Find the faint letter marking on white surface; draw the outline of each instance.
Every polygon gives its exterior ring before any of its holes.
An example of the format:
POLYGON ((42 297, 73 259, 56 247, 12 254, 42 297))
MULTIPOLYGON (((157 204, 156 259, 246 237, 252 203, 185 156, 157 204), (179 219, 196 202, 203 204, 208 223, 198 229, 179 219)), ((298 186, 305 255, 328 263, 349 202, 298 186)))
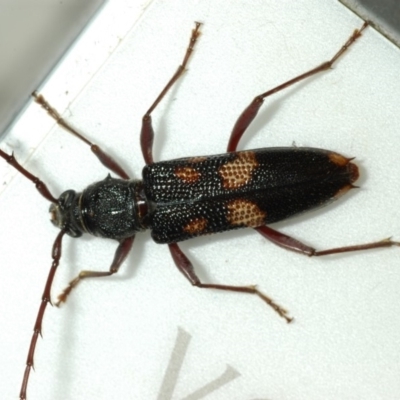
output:
MULTIPOLYGON (((157 400, 172 400, 172 396, 180 373, 183 362, 185 356, 192 336, 181 328, 178 328, 178 333, 173 351, 167 367, 157 400)), ((226 370, 220 376, 183 398, 181 400, 197 400, 204 399, 209 394, 219 389, 225 385, 239 377, 240 373, 227 364, 226 370)))

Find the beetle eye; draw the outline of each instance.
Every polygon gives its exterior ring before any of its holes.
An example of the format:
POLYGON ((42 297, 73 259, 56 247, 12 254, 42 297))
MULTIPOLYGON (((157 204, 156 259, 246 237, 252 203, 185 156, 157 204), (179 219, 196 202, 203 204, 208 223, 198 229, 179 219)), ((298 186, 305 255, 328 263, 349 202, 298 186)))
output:
POLYGON ((70 208, 73 201, 75 199, 76 193, 74 190, 67 190, 61 194, 58 200, 58 204, 61 210, 66 210, 70 208))

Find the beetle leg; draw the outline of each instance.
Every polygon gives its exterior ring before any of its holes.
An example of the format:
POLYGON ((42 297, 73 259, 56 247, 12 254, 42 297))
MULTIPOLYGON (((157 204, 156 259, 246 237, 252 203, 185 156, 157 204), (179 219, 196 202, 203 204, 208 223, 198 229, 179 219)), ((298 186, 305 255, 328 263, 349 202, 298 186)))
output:
POLYGON ((275 244, 283 248, 306 255, 311 256, 315 254, 315 249, 306 245, 295 239, 278 231, 271 228, 267 226, 260 226, 262 227, 253 228, 257 231, 263 236, 275 244))
POLYGON ((44 314, 48 303, 51 302, 50 295, 53 280, 61 257, 62 243, 62 238, 66 232, 62 229, 57 236, 52 249, 52 257, 53 261, 47 278, 45 288, 42 296, 40 305, 35 323, 27 358, 26 365, 20 392, 20 399, 26 399, 26 394, 30 371, 34 366, 34 356, 38 337, 42 335, 42 326, 44 314))
POLYGON ((355 30, 348 40, 334 56, 330 60, 323 63, 317 67, 290 80, 270 90, 255 97, 248 107, 242 112, 234 126, 228 143, 227 152, 235 152, 239 141, 246 130, 256 116, 263 103, 265 98, 309 77, 323 71, 329 70, 339 57, 361 36, 361 32, 368 26, 368 22, 365 22, 360 29, 355 30))
POLYGON ((345 246, 341 247, 318 251, 314 248, 306 245, 299 241, 267 226, 260 226, 262 227, 255 228, 261 235, 275 244, 286 249, 309 256, 322 256, 341 253, 365 250, 395 246, 400 246, 400 242, 393 241, 389 238, 374 242, 358 245, 345 246))
POLYGON ((109 271, 86 271, 84 270, 79 273, 77 277, 72 280, 66 288, 58 297, 58 301, 56 302, 56 306, 59 306, 61 303, 66 302, 67 298, 72 290, 75 288, 80 281, 86 278, 104 277, 113 275, 113 274, 117 273, 121 265, 127 256, 132 247, 135 236, 132 236, 121 241, 115 253, 113 261, 110 267, 109 271))
POLYGON ((180 272, 187 278, 192 285, 201 288, 214 289, 244 293, 252 294, 258 296, 278 313, 283 318, 289 323, 293 320, 289 317, 286 310, 277 304, 269 297, 257 289, 255 285, 243 286, 239 286, 216 284, 206 284, 202 283, 196 274, 193 265, 179 247, 177 243, 173 243, 168 245, 173 259, 180 272))
POLYGON ((316 251, 312 256, 322 256, 341 253, 357 251, 366 250, 370 249, 383 248, 395 246, 400 246, 400 242, 392 241, 391 238, 386 238, 379 241, 368 243, 357 245, 346 246, 335 248, 320 251, 316 251))
POLYGON ((142 152, 146 164, 150 164, 153 163, 153 156, 152 152, 154 136, 154 131, 152 125, 152 121, 151 114, 169 90, 184 72, 189 59, 194 49, 195 44, 200 34, 200 29, 201 23, 195 21, 195 27, 192 31, 188 48, 187 49, 182 63, 164 88, 151 106, 142 118, 142 126, 140 139, 142 152))
POLYGON ((125 172, 123 168, 108 154, 102 150, 99 146, 91 142, 74 128, 70 124, 64 120, 57 110, 50 105, 44 97, 36 92, 33 92, 32 95, 37 103, 42 106, 55 121, 59 125, 66 130, 81 140, 88 145, 89 145, 91 150, 103 165, 115 173, 119 176, 124 179, 130 179, 129 175, 125 172))

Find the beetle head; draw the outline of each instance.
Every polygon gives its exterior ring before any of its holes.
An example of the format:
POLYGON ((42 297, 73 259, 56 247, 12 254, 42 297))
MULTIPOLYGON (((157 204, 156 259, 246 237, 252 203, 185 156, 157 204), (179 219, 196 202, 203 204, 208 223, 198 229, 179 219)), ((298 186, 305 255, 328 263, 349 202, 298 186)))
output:
POLYGON ((72 237, 79 237, 83 234, 83 229, 77 221, 79 220, 79 207, 78 209, 79 194, 72 190, 67 190, 61 194, 57 202, 58 203, 52 203, 49 210, 51 215, 50 219, 53 224, 54 225, 59 228, 65 230, 66 233, 72 237))

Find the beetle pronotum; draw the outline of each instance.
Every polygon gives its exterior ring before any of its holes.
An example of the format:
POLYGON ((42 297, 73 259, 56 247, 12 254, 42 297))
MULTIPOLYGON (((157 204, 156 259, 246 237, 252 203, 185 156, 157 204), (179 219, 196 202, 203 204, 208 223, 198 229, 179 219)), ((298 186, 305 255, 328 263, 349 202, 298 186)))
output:
POLYGON ((89 277, 105 277, 116 273, 132 247, 135 233, 150 228, 154 242, 168 244, 174 263, 193 286, 252 294, 258 296, 287 321, 291 321, 287 311, 253 285, 239 286, 201 282, 195 273, 192 263, 178 246, 177 242, 201 235, 245 227, 252 227, 267 239, 284 248, 309 256, 319 256, 400 245, 389 239, 358 245, 348 246, 319 251, 267 226, 272 223, 332 201, 353 188, 358 176, 358 169, 352 160, 332 151, 312 148, 267 148, 236 152, 237 146, 242 136, 257 114, 265 98, 311 76, 329 69, 346 50, 359 38, 367 23, 354 32, 338 52, 328 61, 256 97, 239 117, 231 133, 226 154, 178 159, 164 162, 154 162, 152 148, 154 135, 152 126, 151 115, 161 100, 182 74, 188 62, 200 33, 200 23, 195 24, 183 62, 143 117, 141 136, 141 148, 145 163, 142 180, 132 180, 122 167, 99 147, 71 127, 41 95, 34 93, 34 98, 60 125, 86 143, 104 166, 121 178, 107 176, 105 180, 92 184, 81 193, 69 189, 56 198, 43 182, 20 165, 13 156, 0 149, 0 156, 34 184, 42 196, 51 202, 50 210, 52 223, 61 229, 53 245, 52 256, 53 260, 38 313, 30 346, 19 399, 26 399, 28 380, 32 368, 37 340, 40 334, 45 310, 50 300, 51 285, 61 257, 62 240, 65 234, 76 238, 85 233, 113 239, 119 242, 113 261, 108 271, 81 271, 58 298, 57 305, 65 301, 72 290, 82 280, 89 277))

